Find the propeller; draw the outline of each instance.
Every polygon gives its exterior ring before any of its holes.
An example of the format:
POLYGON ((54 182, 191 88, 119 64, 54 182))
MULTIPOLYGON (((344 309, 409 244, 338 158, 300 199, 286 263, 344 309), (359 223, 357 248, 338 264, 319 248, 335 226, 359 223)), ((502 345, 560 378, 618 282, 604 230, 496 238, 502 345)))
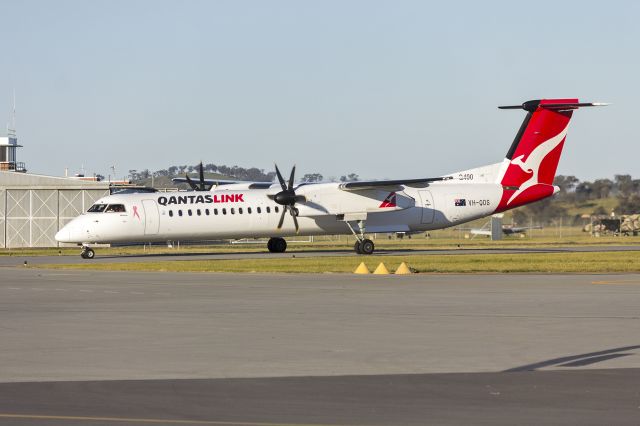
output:
POLYGON ((286 213, 288 210, 292 218, 297 233, 299 231, 299 227, 297 219, 298 213, 298 209, 294 206, 298 202, 305 202, 306 198, 301 195, 296 195, 295 190, 293 187, 296 166, 293 167, 288 182, 285 181, 276 164, 275 167, 276 173, 281 189, 283 190, 271 197, 276 203, 281 205, 284 207, 278 224, 276 229, 281 229, 283 225, 286 213))
POLYGON ((200 162, 198 168, 199 166, 199 182, 195 182, 191 180, 188 174, 185 175, 187 182, 193 190, 198 191, 206 191, 210 190, 210 185, 208 188, 205 181, 203 164, 204 163, 200 162))

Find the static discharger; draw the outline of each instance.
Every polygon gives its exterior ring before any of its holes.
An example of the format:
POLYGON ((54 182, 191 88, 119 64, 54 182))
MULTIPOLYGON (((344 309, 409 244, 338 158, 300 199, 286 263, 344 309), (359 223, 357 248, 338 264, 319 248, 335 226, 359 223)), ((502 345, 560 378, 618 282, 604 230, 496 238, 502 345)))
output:
POLYGON ((364 262, 361 262, 354 272, 356 274, 370 274, 370 272, 364 262))
POLYGON ((382 261, 378 266, 373 273, 374 274, 382 275, 385 274, 390 274, 389 270, 387 268, 382 261))
POLYGON ((412 274, 412 272, 411 270, 405 262, 402 262, 398 268, 396 269, 395 274, 401 275, 408 274, 412 274))

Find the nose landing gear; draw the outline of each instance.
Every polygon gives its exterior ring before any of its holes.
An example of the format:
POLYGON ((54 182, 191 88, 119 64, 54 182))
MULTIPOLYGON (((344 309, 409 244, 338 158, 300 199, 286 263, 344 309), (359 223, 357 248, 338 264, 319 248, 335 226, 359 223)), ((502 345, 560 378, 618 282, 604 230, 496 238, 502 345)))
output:
POLYGON ((82 245, 81 257, 84 259, 92 259, 95 257, 95 253, 94 250, 87 246, 82 245))
POLYGON ((269 252, 276 253, 283 253, 286 251, 287 245, 286 241, 282 238, 278 237, 273 237, 269 239, 267 246, 269 252))

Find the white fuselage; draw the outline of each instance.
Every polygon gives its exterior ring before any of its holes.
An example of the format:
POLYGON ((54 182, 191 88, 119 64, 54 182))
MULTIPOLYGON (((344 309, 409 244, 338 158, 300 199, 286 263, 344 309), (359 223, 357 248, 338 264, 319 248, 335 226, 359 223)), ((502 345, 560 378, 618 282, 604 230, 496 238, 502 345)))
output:
POLYGON ((342 190, 338 183, 302 185, 295 192, 305 196, 306 201, 295 205, 298 210, 299 233, 295 231, 292 219, 287 212, 282 229, 276 229, 283 208, 268 197, 280 190, 278 184, 266 189, 250 189, 244 184, 228 185, 216 190, 160 193, 137 193, 105 196, 94 205, 123 206, 117 211, 87 212, 74 219, 61 229, 56 236, 57 241, 71 243, 107 243, 256 238, 265 237, 282 237, 294 235, 351 234, 348 222, 358 233, 362 225, 367 233, 424 231, 445 228, 492 214, 498 205, 503 192, 501 185, 494 183, 467 182, 457 178, 449 181, 432 183, 423 188, 401 186, 394 190, 376 189, 353 191, 342 190), (395 202, 390 206, 383 204, 393 193, 395 202))

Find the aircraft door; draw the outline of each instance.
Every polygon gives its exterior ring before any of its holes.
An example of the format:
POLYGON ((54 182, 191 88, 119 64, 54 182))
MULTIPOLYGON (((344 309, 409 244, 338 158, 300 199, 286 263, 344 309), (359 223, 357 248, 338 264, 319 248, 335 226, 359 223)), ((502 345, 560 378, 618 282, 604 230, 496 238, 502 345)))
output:
POLYGON ((429 190, 420 190, 419 193, 421 201, 421 205, 422 215, 421 223, 426 224, 433 223, 434 219, 435 213, 432 194, 429 190))
POLYGON ((143 200, 142 202, 145 214, 145 228, 144 235, 154 235, 158 234, 159 228, 159 212, 157 204, 154 200, 143 200))

